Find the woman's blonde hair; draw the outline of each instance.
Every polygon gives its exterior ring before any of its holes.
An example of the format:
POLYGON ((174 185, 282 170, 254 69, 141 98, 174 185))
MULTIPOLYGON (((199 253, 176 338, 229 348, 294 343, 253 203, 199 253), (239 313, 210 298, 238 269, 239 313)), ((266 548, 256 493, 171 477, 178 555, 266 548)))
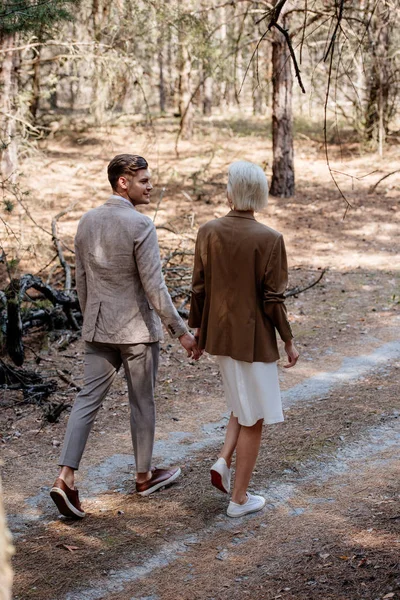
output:
POLYGON ((266 207, 268 199, 268 184, 266 176, 261 167, 253 163, 246 161, 236 161, 229 166, 228 171, 228 181, 227 188, 228 194, 236 210, 243 211, 250 210, 259 211, 266 207))

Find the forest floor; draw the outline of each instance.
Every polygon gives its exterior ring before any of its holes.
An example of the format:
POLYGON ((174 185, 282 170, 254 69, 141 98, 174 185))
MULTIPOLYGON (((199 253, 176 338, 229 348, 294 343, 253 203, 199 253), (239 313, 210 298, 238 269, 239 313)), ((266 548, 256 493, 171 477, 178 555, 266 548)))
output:
MULTIPOLYGON (((328 269, 320 283, 286 302, 301 357, 295 369, 279 369, 286 421, 265 428, 261 450, 250 488, 266 496, 267 506, 262 512, 239 520, 226 517, 227 498, 209 485, 209 471, 223 440, 227 417, 220 376, 212 357, 206 355, 198 362, 188 361, 178 343, 166 338, 162 346, 157 392, 157 423, 155 465, 181 465, 183 474, 176 484, 145 499, 134 495, 134 462, 130 443, 126 382, 121 372, 97 417, 76 481, 88 516, 78 523, 59 517, 48 492, 57 474, 57 461, 69 413, 65 411, 57 424, 44 423, 41 407, 21 404, 20 392, 2 390, 0 422, 2 473, 9 523, 14 536, 15 600, 234 600, 245 597, 254 600, 367 600, 400 599, 400 409, 399 175, 388 178, 370 195, 370 186, 398 166, 400 148, 389 148, 384 158, 366 153, 353 143, 330 149, 333 168, 347 175, 336 174, 352 206, 343 220, 346 206, 330 179, 321 142, 308 136, 296 144, 296 195, 290 199, 270 198, 268 210, 257 218, 284 233, 289 259, 291 287, 312 282, 323 269, 328 269)), ((54 256, 50 237, 33 224, 25 209, 45 231, 55 213, 78 201, 75 207, 59 222, 59 235, 70 247, 80 214, 108 198, 105 167, 113 155, 127 150, 149 157, 156 186, 147 214, 153 217, 162 187, 166 188, 156 216, 160 241, 163 255, 175 249, 191 250, 198 225, 227 211, 224 198, 227 164, 241 158, 271 164, 271 143, 257 124, 214 119, 212 127, 200 126, 195 144, 181 142, 179 159, 174 154, 173 125, 165 121, 156 132, 127 123, 97 131, 61 132, 44 143, 40 153, 26 159, 22 184, 31 191, 8 218, 22 240, 21 270, 40 271, 54 256)), ((47 343, 38 331, 27 340, 29 348, 26 366, 54 378, 61 369, 80 385, 82 381, 83 345, 79 339, 66 347, 62 339, 47 343)), ((73 403, 76 390, 61 381, 52 399, 73 403)), ((55 283, 62 273, 49 267, 43 270, 55 283)))

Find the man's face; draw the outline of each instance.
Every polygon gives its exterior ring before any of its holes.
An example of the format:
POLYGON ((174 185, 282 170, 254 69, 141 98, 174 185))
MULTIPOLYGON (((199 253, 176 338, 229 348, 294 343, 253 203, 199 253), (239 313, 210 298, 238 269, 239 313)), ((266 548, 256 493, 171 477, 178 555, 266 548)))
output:
POLYGON ((151 181, 151 176, 148 169, 142 169, 137 171, 134 175, 121 176, 119 179, 119 183, 122 189, 123 189, 134 206, 145 204, 149 204, 150 200, 150 193, 153 188, 151 181))

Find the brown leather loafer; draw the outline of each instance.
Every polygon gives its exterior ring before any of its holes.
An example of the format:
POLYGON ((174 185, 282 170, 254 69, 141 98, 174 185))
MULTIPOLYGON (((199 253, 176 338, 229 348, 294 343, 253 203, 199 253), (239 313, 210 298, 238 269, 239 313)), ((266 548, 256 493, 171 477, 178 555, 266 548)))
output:
POLYGON ((59 478, 57 478, 50 492, 50 496, 55 503, 60 513, 66 517, 75 518, 83 518, 86 514, 82 509, 79 499, 79 494, 77 490, 70 489, 63 480, 59 478))
POLYGON ((171 484, 178 478, 181 473, 181 468, 174 468, 169 470, 153 468, 151 477, 148 481, 141 483, 136 483, 136 490, 139 495, 143 496, 147 496, 160 488, 171 484))

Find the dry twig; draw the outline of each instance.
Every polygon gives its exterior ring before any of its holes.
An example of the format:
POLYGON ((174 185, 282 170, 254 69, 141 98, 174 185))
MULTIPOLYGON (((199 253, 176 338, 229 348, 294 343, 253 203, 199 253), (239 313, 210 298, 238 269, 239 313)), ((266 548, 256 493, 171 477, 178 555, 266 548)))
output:
POLYGON ((302 288, 298 286, 287 291, 285 295, 286 298, 297 295, 313 287, 319 283, 323 277, 327 270, 328 269, 323 269, 319 277, 313 282, 307 286, 302 288))

